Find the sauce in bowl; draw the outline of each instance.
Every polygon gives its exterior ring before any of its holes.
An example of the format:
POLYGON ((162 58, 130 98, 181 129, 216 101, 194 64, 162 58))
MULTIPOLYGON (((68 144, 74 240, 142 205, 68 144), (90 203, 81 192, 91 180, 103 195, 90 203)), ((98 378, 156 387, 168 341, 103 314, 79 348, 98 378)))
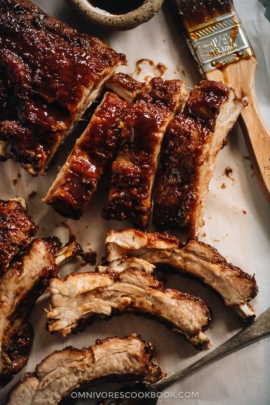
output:
POLYGON ((88 0, 91 5, 98 8, 106 11, 112 14, 117 15, 125 14, 130 12, 141 6, 145 1, 146 0, 88 0))

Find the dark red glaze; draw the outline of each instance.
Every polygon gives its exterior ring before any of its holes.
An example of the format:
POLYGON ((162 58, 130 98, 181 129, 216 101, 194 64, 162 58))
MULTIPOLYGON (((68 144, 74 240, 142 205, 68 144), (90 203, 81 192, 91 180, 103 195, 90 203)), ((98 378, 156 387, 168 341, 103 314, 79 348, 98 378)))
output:
POLYGON ((11 259, 23 248, 30 242, 31 237, 35 235, 38 228, 27 214, 23 206, 18 201, 14 200, 4 201, 0 199, 0 273, 5 270, 11 259))
POLYGON ((0 0, 0 68, 3 75, 0 96, 0 103, 5 104, 5 108, 0 118, 15 122, 21 129, 12 134, 0 131, 0 138, 11 142, 11 154, 35 175, 44 170, 50 157, 76 118, 81 115, 81 108, 85 109, 86 94, 107 75, 108 71, 121 63, 125 63, 124 56, 115 52, 97 39, 77 31, 43 13, 41 9, 27 0, 0 0))
POLYGON ((131 94, 137 95, 136 94, 137 92, 142 91, 145 84, 142 82, 138 81, 130 76, 130 75, 120 72, 119 72, 115 74, 106 82, 106 86, 111 86, 108 88, 113 88, 113 86, 117 86, 125 90, 131 94))
POLYGON ((100 106, 96 109, 92 118, 87 128, 76 143, 73 150, 55 183, 44 200, 49 204, 53 206, 56 211, 64 216, 76 219, 80 218, 97 188, 99 180, 103 173, 106 164, 111 160, 114 155, 120 139, 120 125, 128 109, 128 103, 122 100, 115 94, 107 92, 104 97, 100 106))
POLYGON ((229 90, 227 86, 220 82, 208 81, 202 81, 200 86, 194 88, 191 92, 187 101, 183 112, 187 116, 191 117, 198 123, 202 125, 211 131, 213 131, 220 106, 228 99, 229 90))
POLYGON ((84 261, 85 262, 81 265, 83 266, 88 265, 86 264, 95 265, 96 263, 97 253, 94 251, 89 251, 87 252, 83 252, 81 255, 84 261))
POLYGON ((161 229, 172 229, 176 228, 185 229, 189 227, 190 223, 189 215, 195 208, 197 197, 196 183, 197 177, 197 173, 196 169, 200 164, 200 151, 207 137, 207 130, 204 134, 202 127, 192 119, 179 113, 173 120, 166 133, 162 150, 160 164, 155 181, 153 197, 154 199, 153 224, 161 229))
POLYGON ((181 81, 164 81, 158 77, 150 81, 148 88, 143 92, 137 96, 137 100, 125 118, 120 145, 117 158, 113 164, 112 169, 113 174, 112 176, 109 203, 103 211, 104 218, 122 220, 128 218, 133 218, 136 226, 144 229, 147 224, 151 206, 151 192, 153 179, 156 171, 159 152, 163 135, 167 125, 179 101, 179 97, 181 85, 181 81))
POLYGON ((179 113, 174 117, 169 126, 165 135, 161 153, 160 164, 158 169, 154 187, 153 197, 154 201, 153 218, 153 224, 160 229, 180 229, 192 235, 194 232, 194 217, 197 207, 200 190, 198 190, 198 178, 201 166, 203 162, 203 155, 206 144, 210 141, 219 109, 220 105, 228 98, 228 88, 221 83, 203 81, 200 87, 196 87, 191 93, 185 105, 183 113, 179 113))

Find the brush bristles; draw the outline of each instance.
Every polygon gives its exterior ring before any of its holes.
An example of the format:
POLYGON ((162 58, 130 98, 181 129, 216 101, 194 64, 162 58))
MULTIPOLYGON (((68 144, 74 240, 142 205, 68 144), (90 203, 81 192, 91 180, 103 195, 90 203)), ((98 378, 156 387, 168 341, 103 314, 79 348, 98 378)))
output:
POLYGON ((198 25, 205 23, 230 12, 234 11, 234 6, 232 0, 175 0, 176 3, 186 29, 190 29, 198 25))

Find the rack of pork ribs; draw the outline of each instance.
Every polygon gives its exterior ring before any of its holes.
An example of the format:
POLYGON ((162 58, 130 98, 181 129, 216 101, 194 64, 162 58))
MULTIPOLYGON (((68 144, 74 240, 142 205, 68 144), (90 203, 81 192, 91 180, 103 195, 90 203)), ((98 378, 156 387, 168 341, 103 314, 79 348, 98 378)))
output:
POLYGON ((154 78, 147 83, 139 82, 122 73, 115 74, 115 69, 126 63, 125 55, 116 52, 98 39, 78 31, 49 16, 28 0, 0 0, 0 156, 2 160, 14 158, 32 175, 44 174, 57 149, 93 102, 101 99, 86 128, 77 140, 67 160, 43 200, 63 216, 79 220, 97 188, 99 179, 110 164, 112 172, 108 204, 102 211, 103 218, 122 220, 131 217, 135 226, 144 229, 148 226, 150 212, 153 205, 153 223, 159 230, 176 228, 186 232, 190 238, 195 238, 201 225, 206 195, 215 164, 217 154, 225 142, 227 133, 233 127, 245 102, 235 96, 234 90, 219 82, 204 81, 187 95, 183 81, 154 78))
POLYGON ((146 229, 149 222, 150 211, 153 207, 153 225, 160 230, 178 229, 194 239, 203 223, 204 206, 210 180, 215 167, 216 156, 225 143, 228 132, 234 125, 243 106, 243 101, 236 97, 234 91, 223 84, 211 81, 204 81, 187 94, 184 83, 179 80, 164 80, 155 77, 147 83, 138 82, 126 74, 117 73, 105 82, 106 92, 101 102, 96 109, 86 129, 76 143, 66 162, 43 200, 63 216, 79 220, 97 188, 99 179, 107 166, 111 164, 111 179, 108 203, 102 212, 103 218, 120 220, 131 219, 137 228, 146 229))
POLYGON ((1 160, 12 158, 21 163, 26 170, 33 175, 44 174, 56 150, 93 101, 97 98, 105 82, 114 72, 119 65, 126 64, 125 56, 116 52, 98 39, 78 31, 46 14, 36 5, 27 0, 0 0, 0 124, 1 160))

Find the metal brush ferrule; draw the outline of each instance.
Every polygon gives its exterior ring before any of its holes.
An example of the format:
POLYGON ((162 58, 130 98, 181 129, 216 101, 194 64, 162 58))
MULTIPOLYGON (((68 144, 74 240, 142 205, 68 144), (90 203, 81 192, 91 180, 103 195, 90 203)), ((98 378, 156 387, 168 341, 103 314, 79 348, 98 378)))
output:
POLYGON ((230 12, 205 23, 192 28, 187 31, 187 41, 191 51, 199 66, 200 73, 203 74, 214 69, 219 68, 229 63, 235 62, 244 57, 251 56, 253 52, 238 15, 234 12, 230 12))

